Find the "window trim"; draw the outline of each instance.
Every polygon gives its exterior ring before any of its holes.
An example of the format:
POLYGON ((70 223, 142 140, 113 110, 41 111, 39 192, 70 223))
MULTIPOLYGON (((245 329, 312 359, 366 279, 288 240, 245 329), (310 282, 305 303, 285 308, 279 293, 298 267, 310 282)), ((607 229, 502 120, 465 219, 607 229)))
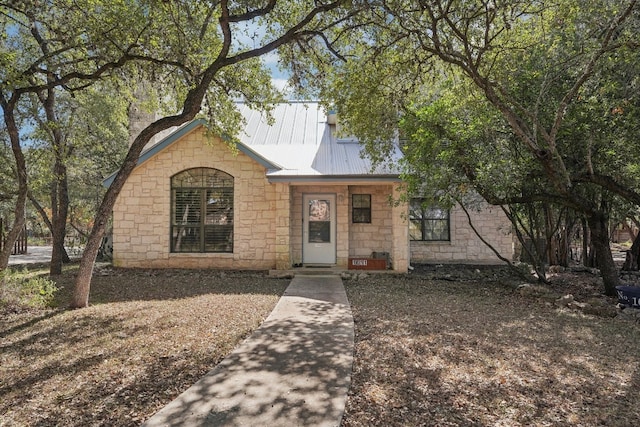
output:
POLYGON ((410 241, 423 242, 451 242, 451 210, 442 208, 436 205, 424 205, 425 198, 412 198, 410 202, 409 219, 409 225, 411 228, 411 224, 419 224, 421 239, 415 239, 410 231, 409 235, 410 241), (434 227, 427 228, 427 224, 432 221, 437 221, 446 223, 446 238, 428 238, 427 234, 429 230, 433 231, 434 227), (441 213, 446 213, 446 218, 441 218, 440 215, 426 215, 430 211, 438 211, 441 213), (420 207, 420 217, 413 216, 414 210, 412 207, 416 205, 420 207))
POLYGON ((352 214, 351 216, 351 220, 353 224, 372 224, 372 199, 371 194, 352 194, 351 205, 352 214), (363 198, 360 200, 368 200, 368 206, 362 207, 356 207, 355 200, 356 196, 363 198), (363 220, 356 220, 356 212, 364 213, 368 213, 363 220))
POLYGON ((219 169, 203 167, 185 169, 170 177, 170 200, 169 253, 174 254, 207 254, 211 253, 226 254, 232 254, 234 250, 234 212, 235 180, 233 176, 219 169), (198 221, 186 221, 182 223, 176 220, 177 201, 176 196, 181 190, 186 193, 191 191, 194 205, 199 205, 197 213, 198 221), (211 197, 212 191, 220 194, 229 210, 230 215, 224 217, 224 223, 210 222, 209 213, 220 213, 216 210, 208 209, 207 197, 211 197), (176 250, 177 238, 174 234, 183 232, 188 228, 197 229, 197 242, 193 241, 187 250, 176 250), (222 241, 207 242, 207 233, 215 232, 216 229, 224 230, 222 237, 227 239, 226 244, 222 241), (180 176, 189 173, 195 176, 195 182, 184 185, 175 181, 185 179, 180 176), (213 246, 223 249, 209 249, 213 246))

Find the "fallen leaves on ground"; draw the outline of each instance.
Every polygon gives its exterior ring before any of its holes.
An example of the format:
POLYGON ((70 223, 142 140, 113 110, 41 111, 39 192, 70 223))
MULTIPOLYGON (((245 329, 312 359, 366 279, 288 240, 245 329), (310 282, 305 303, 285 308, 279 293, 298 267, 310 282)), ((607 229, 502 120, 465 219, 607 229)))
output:
MULTIPOLYGON (((391 426, 631 426, 640 424, 640 328, 636 324, 609 317, 595 317, 519 294, 513 284, 507 285, 501 280, 487 280, 468 278, 461 280, 438 280, 418 274, 394 279, 369 275, 368 279, 345 282, 356 325, 356 342, 354 371, 343 425, 347 427, 380 425, 391 426)), ((577 294, 582 287, 588 294, 593 289, 592 277, 566 274, 549 287, 558 292, 571 288, 577 294)))
MULTIPOLYGON (((554 304, 545 293, 520 293, 507 271, 485 268, 429 268, 406 275, 360 275, 357 280, 344 280, 357 327, 354 369, 343 426, 631 426, 640 424, 640 326, 614 318, 594 316, 554 304)), ((290 280, 268 278, 263 273, 174 270, 135 270, 98 268, 92 284, 91 308, 2 314, 0 318, 0 426, 137 426, 215 366, 268 315, 290 280)), ((547 290, 555 295, 571 293, 579 300, 596 297, 600 285, 596 276, 564 273, 554 275, 547 290)), ((73 282, 73 273, 66 273, 57 282, 62 287, 61 302, 64 306, 73 282)), ((607 305, 616 303, 600 296, 607 305)))
MULTIPOLYGON (((102 269, 92 282, 91 307, 82 310, 14 313, 2 315, 0 322, 0 426, 136 426, 173 399, 221 361, 238 343, 256 329, 276 304, 289 281, 269 278, 261 273, 224 273, 212 271, 146 270, 102 269)), ((64 288, 60 297, 63 307, 73 282, 72 275, 68 274, 57 280, 64 288)))

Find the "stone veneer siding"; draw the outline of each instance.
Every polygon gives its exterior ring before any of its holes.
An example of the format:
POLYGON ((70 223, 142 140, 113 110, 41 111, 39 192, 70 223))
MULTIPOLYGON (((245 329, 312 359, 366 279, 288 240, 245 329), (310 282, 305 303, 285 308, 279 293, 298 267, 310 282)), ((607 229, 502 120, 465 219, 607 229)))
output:
MULTIPOLYGON (((476 235, 469 225, 467 217, 463 210, 456 206, 450 212, 450 242, 432 242, 410 241, 411 255, 411 263, 457 263, 498 264, 502 263, 490 248, 485 245, 476 235)), ((486 240, 504 257, 511 260, 513 256, 513 245, 510 222, 501 210, 497 207, 486 205, 480 211, 469 209, 473 225, 479 232, 482 237, 486 240)))
POLYGON ((205 137, 202 127, 198 127, 136 168, 125 184, 114 207, 113 216, 113 235, 114 265, 124 267, 232 268, 255 269, 271 269, 288 257, 287 231, 289 226, 286 214, 289 210, 287 185, 269 183, 265 176, 265 168, 241 152, 235 153, 219 139, 205 137), (195 167, 218 168, 234 177, 234 253, 170 253, 170 178, 178 172, 195 167))
POLYGON ((337 221, 336 228, 337 240, 336 265, 343 268, 347 268, 349 257, 369 257, 373 251, 382 251, 389 252, 393 265, 393 269, 400 272, 406 272, 408 265, 408 226, 406 221, 407 205, 391 206, 388 199, 392 191, 399 192, 399 184, 373 185, 329 185, 315 184, 313 185, 298 185, 291 188, 292 199, 291 206, 291 239, 291 257, 292 263, 301 263, 303 255, 302 240, 302 203, 304 194, 336 194, 336 210, 337 221), (353 224, 351 210, 351 194, 371 194, 372 204, 372 222, 368 224, 353 224))
POLYGON ((389 195, 392 189, 391 185, 386 186, 351 186, 349 189, 350 194, 349 199, 350 246, 349 251, 349 257, 369 257, 373 251, 380 251, 387 252, 391 254, 393 246, 393 230, 392 209, 389 203, 389 195), (371 223, 352 223, 352 194, 367 194, 371 195, 371 223))

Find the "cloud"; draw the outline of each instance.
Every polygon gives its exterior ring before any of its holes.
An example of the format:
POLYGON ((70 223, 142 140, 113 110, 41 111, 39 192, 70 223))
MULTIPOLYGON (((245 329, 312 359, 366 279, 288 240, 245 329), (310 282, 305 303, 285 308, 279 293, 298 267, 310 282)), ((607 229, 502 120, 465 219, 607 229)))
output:
POLYGON ((291 87, 289 86, 288 79, 284 78, 272 78, 272 84, 279 90, 285 93, 286 94, 291 92, 291 87))

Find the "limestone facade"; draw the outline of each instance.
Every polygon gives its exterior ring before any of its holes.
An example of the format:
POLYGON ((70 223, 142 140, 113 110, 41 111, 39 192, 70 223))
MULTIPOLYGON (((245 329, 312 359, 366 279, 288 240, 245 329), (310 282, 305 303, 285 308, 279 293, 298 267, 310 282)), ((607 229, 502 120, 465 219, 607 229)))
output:
MULTIPOLYGON (((461 208, 457 206, 450 211, 450 241, 438 241, 434 242, 410 241, 411 262, 418 263, 446 263, 497 264, 501 263, 493 251, 484 243, 477 236, 469 225, 467 216, 461 208)), ((481 210, 469 209, 472 223, 482 237, 488 242, 504 257, 511 260, 514 253, 511 223, 499 207, 484 205, 481 210)))
POLYGON ((132 173, 122 190, 114 207, 113 216, 113 238, 114 265, 126 267, 232 268, 255 269, 275 268, 277 249, 276 233, 282 225, 282 218, 276 220, 276 216, 287 208, 276 194, 277 185, 270 184, 265 177, 265 168, 243 154, 235 152, 219 139, 206 137, 203 128, 199 127, 137 167, 132 173), (170 253, 170 223, 171 207, 170 182, 172 176, 184 170, 198 167, 215 168, 234 176, 234 253, 170 253))
POLYGON ((336 196, 336 266, 347 268, 348 257, 369 257, 373 251, 390 253, 395 271, 406 272, 408 265, 408 233, 406 205, 394 206, 389 202, 389 195, 399 191, 399 184, 390 182, 351 185, 344 183, 327 184, 322 182, 299 184, 269 181, 264 167, 242 152, 230 149, 221 139, 206 137, 202 127, 197 127, 135 168, 122 190, 114 207, 113 216, 113 243, 114 265, 124 267, 253 269, 288 269, 302 260, 302 203, 304 194, 331 194, 336 196), (234 212, 233 253, 170 253, 171 177, 185 170, 200 167, 218 169, 234 177, 234 212), (351 214, 352 194, 371 194, 371 224, 353 224, 351 214))

